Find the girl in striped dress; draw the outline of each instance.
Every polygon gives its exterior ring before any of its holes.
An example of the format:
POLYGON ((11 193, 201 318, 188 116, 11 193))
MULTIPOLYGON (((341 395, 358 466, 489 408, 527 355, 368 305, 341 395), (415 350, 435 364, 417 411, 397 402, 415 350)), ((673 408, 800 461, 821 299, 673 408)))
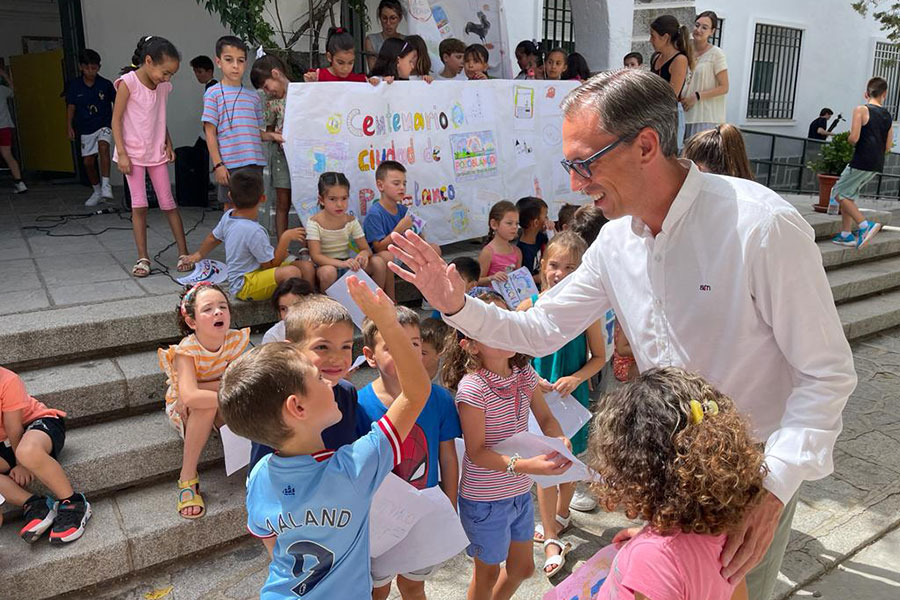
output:
POLYGON ((249 343, 249 328, 230 330, 230 306, 227 296, 218 286, 203 282, 186 289, 182 295, 177 314, 180 328, 186 335, 179 344, 158 350, 159 365, 167 376, 166 413, 172 424, 184 440, 183 460, 178 485, 179 491, 177 509, 181 517, 194 520, 205 513, 205 504, 199 493, 198 461, 214 426, 219 427, 223 422, 218 412, 217 394, 221 377, 229 363, 238 357, 249 343))
MULTIPOLYGON (((532 544, 534 513, 530 490, 533 481, 527 475, 557 475, 567 470, 571 463, 556 453, 526 458, 501 454, 491 448, 515 434, 527 431, 529 411, 533 413, 544 434, 561 438, 569 447, 569 440, 564 437, 559 424, 548 408, 538 384, 538 377, 526 356, 509 351, 492 348, 479 341, 462 337, 457 344, 451 344, 443 369, 443 379, 450 387, 457 388, 456 400, 466 448, 463 463, 458 505, 461 522, 470 542, 466 552, 474 559, 475 566, 468 594, 469 600, 512 597, 519 585, 534 572, 532 544)), ((507 308, 500 296, 491 291, 477 296, 481 300, 507 308)))

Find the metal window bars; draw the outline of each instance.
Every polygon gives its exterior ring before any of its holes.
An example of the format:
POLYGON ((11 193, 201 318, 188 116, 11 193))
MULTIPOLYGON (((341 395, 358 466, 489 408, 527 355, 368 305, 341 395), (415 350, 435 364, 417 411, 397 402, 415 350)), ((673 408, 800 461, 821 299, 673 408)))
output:
POLYGON ((765 24, 757 24, 755 31, 750 86, 746 117, 752 119, 793 119, 803 30, 765 24))

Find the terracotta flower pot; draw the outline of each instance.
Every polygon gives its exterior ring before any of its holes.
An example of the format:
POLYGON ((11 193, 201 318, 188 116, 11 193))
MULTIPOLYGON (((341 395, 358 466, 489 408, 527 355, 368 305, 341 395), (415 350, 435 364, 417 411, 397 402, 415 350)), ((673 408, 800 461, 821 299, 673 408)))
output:
POLYGON ((813 209, 817 212, 826 214, 832 189, 839 178, 838 176, 821 174, 817 174, 819 186, 819 200, 818 204, 813 205, 813 209))

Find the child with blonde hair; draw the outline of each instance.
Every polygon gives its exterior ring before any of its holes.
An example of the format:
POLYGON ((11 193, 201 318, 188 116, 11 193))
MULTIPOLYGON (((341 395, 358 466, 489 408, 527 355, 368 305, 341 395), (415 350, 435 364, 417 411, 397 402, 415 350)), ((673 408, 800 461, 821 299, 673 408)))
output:
POLYGON ((178 482, 179 493, 176 511, 185 519, 197 519, 205 514, 205 503, 200 495, 198 465, 200 455, 213 429, 223 424, 218 409, 217 399, 220 380, 227 366, 243 352, 249 343, 249 328, 230 330, 230 303, 224 291, 216 285, 203 282, 183 290, 177 312, 178 324, 185 336, 180 343, 157 351, 160 368, 167 374, 166 413, 171 423, 184 440, 183 460, 178 482))
MULTIPOLYGON (((570 394, 586 409, 590 406, 588 379, 598 374, 606 362, 604 325, 602 321, 597 321, 581 334, 551 355, 532 359, 536 373, 546 382, 545 391, 553 390, 564 397, 570 394)), ((557 486, 538 488, 537 493, 542 523, 535 528, 534 541, 543 544, 546 557, 543 573, 550 578, 563 568, 569 544, 560 542, 559 538, 571 525, 570 507, 582 511, 589 511, 596 507, 596 501, 587 494, 576 492, 576 483, 565 483, 557 486)), ((541 262, 540 274, 543 293, 549 290, 577 269, 588 246, 578 235, 567 230, 554 236, 548 244, 541 262)), ((573 452, 578 455, 587 449, 588 426, 586 424, 571 440, 573 452)), ((518 308, 523 310, 538 302, 540 298, 533 298, 518 308)))
POLYGON ((477 283, 478 286, 490 286, 492 281, 506 281, 509 272, 516 270, 523 265, 522 251, 514 244, 519 232, 519 211, 514 203, 507 201, 500 201, 493 205, 489 213, 489 230, 486 244, 479 254, 478 261, 481 268, 480 278, 477 283))
POLYGON ((614 537, 614 543, 626 542, 615 557, 608 577, 596 596, 600 600, 631 598, 649 600, 712 600, 745 599, 747 595, 745 581, 731 583, 721 575, 721 555, 729 530, 737 526, 762 497, 765 470, 762 446, 751 437, 747 421, 737 411, 732 401, 702 378, 676 367, 654 368, 600 400, 590 433, 588 464, 601 476, 591 485, 601 504, 609 509, 619 507, 629 518, 646 520, 646 526, 621 531, 614 537))
MULTIPOLYGON (((530 493, 532 481, 527 475, 557 475, 566 471, 572 463, 555 453, 528 458, 500 454, 491 448, 510 437, 528 429, 529 412, 533 413, 544 435, 559 437, 568 445, 558 422, 549 409, 538 384, 539 378, 524 355, 494 348, 458 333, 456 344, 450 345, 442 372, 444 382, 456 391, 456 401, 466 449, 463 462, 458 505, 461 522, 470 542, 466 553, 474 559, 475 568, 468 590, 468 599, 511 598, 521 583, 533 574, 533 506, 530 493)), ((478 295, 480 300, 506 308, 504 301, 495 292, 478 295)))

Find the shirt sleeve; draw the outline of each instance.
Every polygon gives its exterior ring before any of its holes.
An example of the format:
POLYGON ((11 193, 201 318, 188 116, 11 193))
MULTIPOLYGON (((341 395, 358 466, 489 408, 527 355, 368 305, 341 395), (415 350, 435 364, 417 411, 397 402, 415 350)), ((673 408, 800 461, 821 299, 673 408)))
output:
POLYGON ((604 285, 602 260, 605 232, 601 230, 600 237, 588 250, 580 267, 563 281, 541 296, 540 302, 528 311, 520 312, 509 311, 467 296, 463 308, 452 316, 444 315, 444 320, 470 337, 480 340, 490 340, 492 347, 520 352, 533 356, 546 356, 553 353, 574 337, 587 329, 589 325, 600 319, 612 307, 604 285))
POLYGON ((349 231, 351 240, 356 240, 365 236, 364 232, 360 224, 358 219, 354 218, 350 224, 349 231))
POLYGON ((220 220, 211 232, 214 237, 221 242, 224 241, 225 235, 225 223, 229 216, 230 211, 226 211, 226 212, 220 219, 220 220))
POLYGON ((260 538, 270 538, 277 535, 266 522, 265 517, 261 517, 259 513, 262 509, 262 503, 261 499, 265 494, 257 489, 260 485, 263 478, 264 469, 268 469, 267 460, 260 459, 253 468, 247 480, 246 507, 248 517, 247 526, 249 532, 254 536, 260 538))
POLYGON ((0 388, 0 411, 5 412, 10 412, 26 408, 29 404, 29 398, 23 380, 17 375, 10 372, 10 374, 0 388))
POLYGON ((458 403, 462 402, 481 410, 485 410, 485 395, 488 390, 481 379, 477 376, 469 374, 464 376, 457 387, 456 402, 458 403))
POLYGON ((381 240, 388 235, 391 231, 385 231, 385 218, 384 211, 379 208, 373 208, 366 216, 364 220, 363 227, 367 242, 371 244, 381 240))
POLYGON ((112 83, 107 80, 107 89, 109 96, 109 101, 111 105, 114 105, 116 97, 116 90, 112 83))
POLYGON ((333 459, 337 458, 358 490, 369 495, 373 494, 386 476, 401 461, 401 441, 399 434, 387 414, 373 424, 369 432, 352 444, 340 448, 333 459))
POLYGON ((255 260, 261 263, 267 262, 273 260, 274 256, 274 249, 271 244, 266 230, 260 226, 253 232, 252 236, 248 241, 248 247, 255 260))
POLYGON ((319 225, 312 219, 308 219, 306 226, 307 240, 312 241, 321 241, 321 235, 319 225))
POLYGON ((726 56, 723 51, 719 50, 716 54, 714 58, 714 73, 717 74, 727 69, 727 65, 726 56))
POLYGON ((262 101, 259 94, 256 94, 254 98, 255 98, 254 107, 255 105, 255 111, 258 123, 258 129, 262 130, 266 130, 266 124, 263 116, 263 112, 262 101))
POLYGON ((214 88, 207 90, 204 95, 203 102, 203 110, 201 118, 201 122, 208 123, 218 126, 219 122, 218 98, 221 93, 214 88))
POLYGON ((451 440, 462 436, 461 427, 458 414, 451 395, 447 390, 437 385, 433 385, 432 392, 440 408, 439 413, 440 417, 439 432, 439 442, 451 440))
POLYGON ((857 382, 851 350, 843 331, 812 229, 795 210, 784 210, 775 214, 768 224, 761 226, 759 247, 750 257, 750 286, 760 317, 772 330, 777 344, 794 371, 794 387, 786 402, 779 429, 772 433, 766 442, 766 464, 768 471, 764 485, 786 505, 803 481, 823 478, 833 471, 833 447, 842 427, 841 413, 857 382))

